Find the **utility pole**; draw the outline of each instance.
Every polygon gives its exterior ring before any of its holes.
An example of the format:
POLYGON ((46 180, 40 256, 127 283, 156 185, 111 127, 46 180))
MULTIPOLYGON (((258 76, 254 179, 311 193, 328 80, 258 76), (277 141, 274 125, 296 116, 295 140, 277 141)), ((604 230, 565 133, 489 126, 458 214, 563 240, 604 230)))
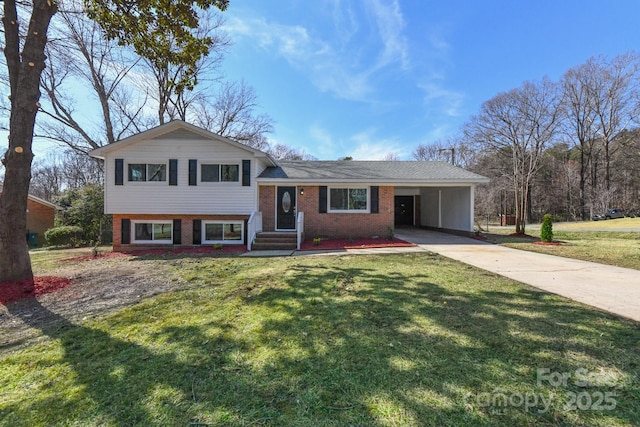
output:
POLYGON ((440 153, 444 151, 450 151, 451 153, 451 164, 454 165, 455 165, 455 148, 453 147, 449 147, 451 148, 445 148, 437 150, 440 152, 440 153))

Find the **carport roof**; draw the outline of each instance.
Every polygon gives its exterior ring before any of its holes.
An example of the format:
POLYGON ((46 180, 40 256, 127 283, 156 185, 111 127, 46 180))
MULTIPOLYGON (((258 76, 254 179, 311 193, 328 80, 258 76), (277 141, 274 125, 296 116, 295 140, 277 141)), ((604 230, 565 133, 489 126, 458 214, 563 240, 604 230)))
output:
POLYGON ((363 181, 380 182, 403 182, 432 184, 437 183, 483 183, 488 182, 488 178, 444 162, 436 161, 357 161, 344 160, 340 161, 278 161, 278 166, 266 168, 258 177, 259 181, 286 180, 317 182, 333 182, 346 181, 359 182, 363 181))

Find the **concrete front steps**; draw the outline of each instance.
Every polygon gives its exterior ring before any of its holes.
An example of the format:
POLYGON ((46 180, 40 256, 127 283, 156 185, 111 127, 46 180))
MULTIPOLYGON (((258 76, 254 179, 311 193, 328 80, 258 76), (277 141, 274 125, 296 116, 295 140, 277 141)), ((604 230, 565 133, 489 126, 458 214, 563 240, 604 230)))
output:
POLYGON ((265 250, 295 250, 297 247, 297 236, 296 232, 261 232, 256 235, 254 242, 251 247, 252 251, 265 250))

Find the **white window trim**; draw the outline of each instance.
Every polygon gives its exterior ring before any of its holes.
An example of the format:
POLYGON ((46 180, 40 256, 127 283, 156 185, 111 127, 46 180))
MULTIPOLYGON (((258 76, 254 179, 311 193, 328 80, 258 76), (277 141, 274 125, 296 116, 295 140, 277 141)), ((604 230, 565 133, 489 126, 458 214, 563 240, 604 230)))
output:
POLYGON ((369 186, 329 186, 327 192, 327 213, 357 213, 366 214, 370 213, 371 205, 371 201, 370 199, 371 195, 371 191, 369 186), (331 209, 331 189, 365 189, 367 192, 367 205, 366 209, 361 210, 357 209, 337 210, 331 209))
POLYGON ((165 161, 131 161, 126 163, 126 170, 122 172, 126 174, 126 183, 133 185, 166 185, 169 180, 169 163, 166 159, 165 161), (164 181, 148 181, 149 174, 148 167, 149 164, 165 164, 166 178, 164 181), (146 164, 146 177, 145 181, 137 181, 129 180, 129 165, 134 164, 146 164))
POLYGON ((205 185, 236 185, 242 182, 242 168, 241 164, 235 163, 222 163, 214 161, 198 161, 198 167, 197 171, 198 177, 198 183, 205 185), (202 181, 202 165, 218 165, 218 181, 202 181), (222 181, 222 166, 231 166, 238 166, 238 181, 222 181))
POLYGON ((131 239, 132 244, 173 244, 173 220, 132 220, 130 233, 131 239), (169 224, 171 227, 171 236, 169 240, 136 240, 135 235, 135 225, 138 224, 169 224))
POLYGON ((201 240, 202 244, 222 244, 233 245, 235 244, 240 245, 244 245, 245 227, 244 220, 203 220, 201 227, 201 240), (241 238, 238 240, 224 240, 224 235, 222 240, 205 240, 206 232, 206 224, 241 224, 241 238))

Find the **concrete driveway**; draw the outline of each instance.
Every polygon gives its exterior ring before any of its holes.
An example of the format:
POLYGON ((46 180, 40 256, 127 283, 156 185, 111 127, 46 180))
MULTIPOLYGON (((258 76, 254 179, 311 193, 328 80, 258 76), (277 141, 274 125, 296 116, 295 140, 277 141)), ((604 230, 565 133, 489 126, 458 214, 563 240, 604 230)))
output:
POLYGON ((424 249, 518 281, 595 307, 640 322, 640 271, 514 249, 488 243, 465 237, 418 229, 395 229, 395 236, 418 245, 424 249))

